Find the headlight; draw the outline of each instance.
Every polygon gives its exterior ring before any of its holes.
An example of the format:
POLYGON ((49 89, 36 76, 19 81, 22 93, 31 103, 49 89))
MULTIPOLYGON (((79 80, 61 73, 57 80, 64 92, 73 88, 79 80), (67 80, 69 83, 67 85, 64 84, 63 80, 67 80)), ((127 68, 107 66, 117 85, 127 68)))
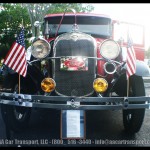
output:
POLYGON ((100 53, 104 58, 109 59, 113 59, 117 58, 120 52, 120 48, 118 44, 118 43, 113 40, 107 39, 109 40, 105 40, 101 45, 100 49, 100 53))
POLYGON ((34 42, 33 43, 31 47, 31 52, 34 57, 38 59, 45 58, 50 52, 50 45, 46 40, 42 39, 39 39, 34 42))

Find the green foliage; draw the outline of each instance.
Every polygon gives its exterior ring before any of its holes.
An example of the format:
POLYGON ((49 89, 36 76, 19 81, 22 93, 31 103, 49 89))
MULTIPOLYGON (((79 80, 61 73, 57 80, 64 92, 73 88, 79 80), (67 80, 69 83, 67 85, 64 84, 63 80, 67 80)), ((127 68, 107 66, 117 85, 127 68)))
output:
POLYGON ((27 10, 20 5, 22 4, 10 4, 4 3, 3 6, 4 10, 1 11, 0 16, 0 17, 2 21, 0 23, 0 31, 1 33, 4 29, 7 30, 9 28, 11 30, 13 29, 14 31, 18 31, 18 28, 21 27, 22 23, 22 19, 23 21, 23 25, 25 28, 29 28, 30 22, 27 10))
MULTIPOLYGON (((3 9, 0 13, 0 19, 1 17, 0 26, 0 58, 5 57, 6 54, 12 45, 20 31, 20 29, 22 25, 22 19, 23 21, 23 25, 25 29, 25 36, 26 42, 28 37, 30 28, 30 22, 27 10, 24 8, 22 8, 21 4, 13 4, 3 3, 3 9)), ((27 42, 26 43, 27 45, 27 42)))
MULTIPOLYGON (((74 10, 77 12, 90 12, 95 9, 94 8, 92 5, 85 5, 84 7, 82 3, 53 3, 52 5, 53 7, 46 13, 62 13, 68 8, 76 9, 74 10)), ((71 10, 69 9, 65 12, 71 12, 71 10)))
MULTIPOLYGON (((0 26, 0 59, 4 57, 12 45, 20 31, 21 26, 23 25, 25 29, 25 39, 26 49, 29 45, 28 38, 30 38, 35 29, 34 29, 33 25, 34 21, 38 20, 39 21, 43 21, 40 19, 43 19, 44 15, 48 13, 63 13, 66 9, 67 8, 72 8, 76 10, 76 12, 89 12, 93 10, 95 8, 92 6, 87 4, 87 5, 79 3, 32 3, 1 3, 1 8, 3 8, 4 9, 0 9, 0 19, 1 17, 0 26)), ((71 12, 71 10, 67 10, 67 12, 71 12)))
MULTIPOLYGON (((35 28, 33 24, 34 24, 34 22, 38 20, 40 22, 42 22, 45 15, 49 13, 63 13, 66 9, 67 8, 71 8, 75 9, 76 12, 89 12, 93 10, 95 8, 90 5, 86 4, 86 6, 84 3, 84 7, 81 3, 52 3, 27 3, 23 4, 23 7, 27 9, 29 15, 32 28, 32 36, 38 36, 39 34, 39 30, 35 30, 35 28)), ((72 9, 68 9, 67 12, 70 12, 71 10, 72 9)))
POLYGON ((9 46, 5 46, 3 43, 1 46, 0 44, 0 60, 5 57, 9 49, 9 46))

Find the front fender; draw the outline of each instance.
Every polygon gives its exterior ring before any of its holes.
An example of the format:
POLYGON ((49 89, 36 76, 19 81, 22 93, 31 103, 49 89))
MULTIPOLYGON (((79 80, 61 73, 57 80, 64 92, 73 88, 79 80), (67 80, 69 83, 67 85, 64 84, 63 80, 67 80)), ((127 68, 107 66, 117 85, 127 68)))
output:
MULTIPOLYGON (((37 93, 35 92, 40 91, 41 95, 43 92, 41 89, 41 81, 42 81, 44 77, 40 70, 37 67, 33 65, 29 66, 31 65, 28 65, 27 72, 27 76, 25 77, 20 76, 21 86, 25 86, 25 89, 26 87, 29 93, 37 93)), ((4 81, 2 87, 5 88, 11 88, 15 83, 19 83, 18 74, 19 73, 14 73, 16 72, 12 73, 9 72, 5 74, 4 77, 4 81)))
MULTIPOLYGON (((136 60, 136 71, 135 75, 145 77, 150 77, 150 69, 148 65, 144 62, 139 60, 136 60)), ((127 68, 125 64, 125 70, 127 68)))
MULTIPOLYGON (((39 69, 34 65, 30 65, 32 66, 28 65, 27 74, 27 81, 28 79, 31 83, 30 84, 31 88, 33 86, 32 83, 35 85, 36 91, 40 91, 40 93, 44 93, 43 92, 41 89, 41 82, 44 78, 44 76, 41 72, 40 69, 39 69)), ((23 76, 22 79, 24 79, 23 76)))
POLYGON ((148 76, 146 77, 150 76, 150 69, 148 65, 144 62, 139 60, 136 60, 136 73, 135 74, 139 76, 145 77, 148 76))
MULTIPOLYGON (((139 60, 136 60, 136 73, 135 73, 137 76, 148 77, 150 76, 150 69, 148 65, 143 61, 139 60)), ((127 57, 127 51, 126 47, 122 47, 122 55, 123 61, 125 61, 126 63, 127 57)), ((126 71, 126 65, 124 66, 125 68, 126 71)))

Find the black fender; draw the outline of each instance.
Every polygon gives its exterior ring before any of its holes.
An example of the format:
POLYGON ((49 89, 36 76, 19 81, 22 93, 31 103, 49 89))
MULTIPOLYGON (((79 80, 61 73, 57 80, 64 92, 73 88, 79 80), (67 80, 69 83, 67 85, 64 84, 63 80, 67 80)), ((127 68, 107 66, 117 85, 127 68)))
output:
POLYGON ((135 75, 139 76, 146 77, 150 76, 150 69, 148 65, 144 62, 139 60, 136 60, 136 71, 135 75))
MULTIPOLYGON (((126 95, 127 95, 127 82, 126 73, 123 73, 118 79, 113 88, 113 92, 114 92, 120 96, 122 96, 122 97, 126 95)), ((139 82, 143 82, 144 85, 144 82, 142 78, 143 77, 135 74, 133 75, 129 78, 129 84, 136 79, 138 82, 137 78, 138 79, 142 79, 140 80, 139 81, 139 82)), ((137 87, 140 88, 142 87, 137 87)))
MULTIPOLYGON (((27 72, 27 77, 28 81, 30 79, 31 82, 35 85, 36 91, 36 92, 39 91, 42 95, 43 93, 43 91, 41 89, 41 82, 44 78, 44 76, 41 71, 37 66, 33 65, 28 65, 27 72)), ((30 84, 31 86, 32 88, 32 84, 30 84)), ((22 78, 24 78, 23 76, 22 78)))
MULTIPOLYGON (((124 67, 124 72, 119 78, 114 86, 113 91, 115 91, 118 95, 123 96, 126 94, 126 90, 124 89, 127 89, 127 85, 126 70, 126 64, 124 67)), ((136 76, 146 77, 150 77, 150 69, 149 67, 144 61, 136 60, 136 73, 131 77, 134 78, 136 76)))
MULTIPOLYGON (((42 95, 43 93, 43 91, 41 89, 41 82, 44 78, 44 76, 41 72, 39 68, 34 65, 28 65, 27 69, 27 73, 26 77, 20 76, 20 82, 21 86, 27 85, 25 86, 28 87, 27 92, 27 94, 32 93, 37 93, 38 90, 42 95)), ((8 73, 8 74, 4 76, 3 88, 10 88, 10 85, 14 83, 18 83, 17 82, 19 83, 19 74, 17 73, 8 73)))
MULTIPOLYGON (((125 64, 124 69, 125 69, 124 72, 119 78, 114 86, 114 89, 113 89, 118 95, 123 96, 126 94, 127 85, 126 70, 126 66, 125 64)), ((133 78, 137 76, 144 77, 150 77, 150 69, 149 67, 144 61, 136 60, 136 73, 130 77, 133 78)))
MULTIPOLYGON (((139 76, 146 77, 150 76, 150 68, 149 67, 144 61, 136 60, 136 70, 135 75, 139 76)), ((125 71, 126 69, 126 64, 125 66, 125 71)))

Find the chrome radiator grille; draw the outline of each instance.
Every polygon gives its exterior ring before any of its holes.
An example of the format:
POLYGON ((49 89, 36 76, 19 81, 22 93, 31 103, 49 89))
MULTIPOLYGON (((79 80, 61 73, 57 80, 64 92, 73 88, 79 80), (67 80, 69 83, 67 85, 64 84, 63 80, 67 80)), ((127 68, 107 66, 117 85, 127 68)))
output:
MULTIPOLYGON (((96 60, 92 59, 88 59, 88 71, 64 71, 60 70, 60 59, 56 59, 54 62, 53 66, 54 74, 54 79, 56 82, 56 92, 63 95, 72 96, 84 96, 89 95, 93 93, 93 81, 95 77, 96 69, 96 60)), ((67 33, 60 36, 55 40, 54 45, 54 56, 56 57, 69 56, 83 56, 96 57, 96 43, 94 39, 90 36, 86 34, 80 33, 67 33)))

